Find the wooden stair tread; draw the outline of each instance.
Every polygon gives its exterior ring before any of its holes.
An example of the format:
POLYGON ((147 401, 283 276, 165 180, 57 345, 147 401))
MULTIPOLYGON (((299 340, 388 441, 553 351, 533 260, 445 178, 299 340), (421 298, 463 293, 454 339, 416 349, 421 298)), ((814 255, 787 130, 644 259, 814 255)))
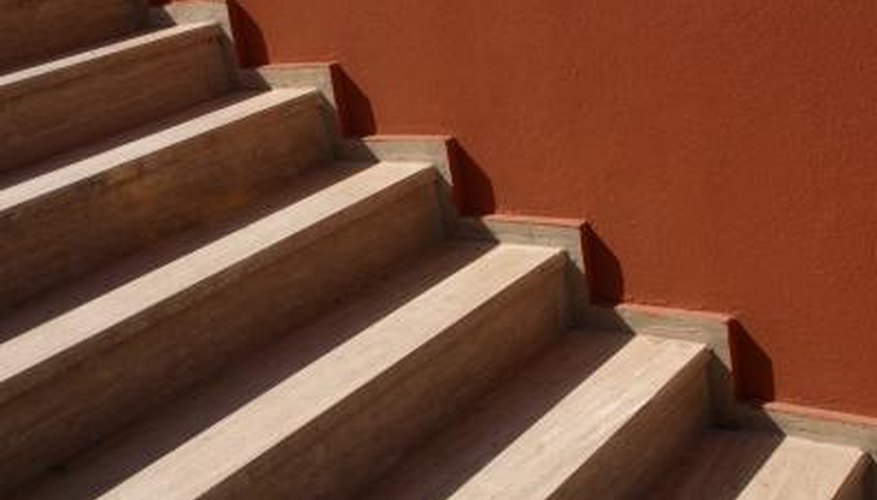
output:
POLYGON ((437 435, 423 448, 402 459, 398 468, 385 478, 366 498, 377 499, 549 499, 604 446, 612 446, 611 441, 633 415, 647 404, 682 371, 696 369, 706 361, 706 351, 702 345, 656 338, 628 337, 613 333, 575 332, 490 397, 460 423, 437 435))
POLYGON ((39 201, 41 197, 74 188, 84 181, 97 182, 100 176, 125 176, 124 172, 113 170, 119 168, 135 169, 131 162, 213 130, 230 125, 283 104, 311 96, 314 91, 307 89, 281 89, 258 94, 247 93, 239 94, 200 106, 194 111, 187 111, 181 115, 182 122, 169 120, 170 126, 165 122, 142 129, 146 134, 130 133, 123 136, 133 138, 94 154, 88 148, 85 153, 75 152, 33 167, 35 171, 44 172, 25 181, 12 184, 0 191, 0 218, 17 208, 39 201))
POLYGON ((20 89, 33 90, 28 86, 39 80, 40 86, 49 86, 64 80, 76 78, 83 72, 92 70, 90 66, 101 64, 111 58, 128 53, 132 58, 137 56, 131 52, 143 47, 177 43, 183 40, 195 40, 208 36, 214 36, 220 28, 216 23, 193 23, 163 29, 112 42, 106 45, 79 52, 57 59, 9 73, 0 76, 0 94, 14 93, 20 89))
POLYGON ((463 243, 444 244, 408 268, 358 294, 356 298, 302 330, 291 333, 287 338, 190 394, 162 414, 128 430, 67 467, 66 471, 21 498, 87 498, 113 486, 102 498, 195 498, 309 425, 405 359, 429 343, 522 279, 546 266, 560 266, 559 252, 550 249, 463 243))
POLYGON ((343 168, 354 169, 353 174, 293 204, 131 281, 78 307, 7 339, 0 347, 0 400, 6 400, 55 370, 81 359, 73 353, 92 342, 99 342, 104 332, 123 321, 129 321, 188 289, 198 286, 209 278, 227 272, 256 255, 284 241, 294 239, 298 245, 305 245, 319 234, 324 234, 343 221, 356 216, 356 205, 375 201, 381 197, 383 191, 394 186, 400 188, 406 184, 432 182, 435 178, 427 163, 383 163, 373 167, 340 166, 336 170, 308 176, 297 188, 308 193, 312 192, 311 182, 323 186, 325 176, 339 175, 343 168), (56 368, 48 371, 49 364, 56 368))
POLYGON ((799 438, 758 432, 711 430, 657 490, 653 498, 663 500, 709 499, 714 500, 829 500, 847 498, 838 496, 850 479, 861 473, 866 464, 866 456, 861 450, 838 445, 815 442, 799 438))

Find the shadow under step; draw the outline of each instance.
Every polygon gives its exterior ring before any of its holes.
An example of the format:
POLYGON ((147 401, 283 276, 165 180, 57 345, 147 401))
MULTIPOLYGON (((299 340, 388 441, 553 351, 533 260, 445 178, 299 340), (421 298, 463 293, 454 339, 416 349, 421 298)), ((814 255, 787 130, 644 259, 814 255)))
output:
POLYGON ((287 89, 257 94, 239 94, 195 108, 174 119, 168 119, 72 154, 61 156, 27 170, 26 174, 0 178, 0 231, 8 243, 0 248, 0 310, 8 309, 47 289, 57 286, 186 228, 222 218, 286 184, 294 183, 293 176, 330 158, 328 133, 322 116, 321 103, 315 91, 287 89))
POLYGON ((145 34, 8 74, 0 76, 0 172, 20 167, 142 124, 230 92, 233 82, 222 30, 216 23, 199 23, 172 27, 145 34))
POLYGON ((0 73, 77 49, 130 34, 144 27, 146 21, 144 1, 138 0, 0 0, 0 73))
POLYGON ((763 500, 767 499, 788 500, 863 500, 867 499, 865 475, 870 462, 865 453, 858 449, 830 444, 812 442, 804 439, 756 432, 710 430, 702 440, 682 461, 650 498, 657 500, 763 500))
POLYGON ((455 423, 400 460, 398 466, 360 498, 391 500, 504 499, 639 498, 667 463, 705 426, 707 349, 702 345, 673 340, 591 332, 567 333, 562 342, 539 357, 455 423))
POLYGON ((443 234, 438 198, 438 172, 427 163, 382 163, 372 166, 336 165, 305 174, 284 197, 286 204, 215 239, 181 251, 160 246, 120 264, 133 277, 105 291, 105 283, 119 279, 113 266, 66 290, 30 305, 5 318, 0 329, 0 411, 5 417, 0 423, 0 485, 10 485, 45 469, 242 354, 319 314, 364 281, 384 271, 399 259, 422 250, 443 234), (174 256, 164 264, 156 263, 156 252, 174 256))
POLYGON ((459 408, 464 407, 513 367, 558 337, 564 316, 563 253, 554 249, 473 243, 445 243, 373 284, 329 313, 193 391, 153 417, 142 421, 56 471, 17 498, 63 499, 110 498, 160 498, 166 500, 204 498, 335 498, 349 495, 387 468, 404 449, 432 431, 459 408))

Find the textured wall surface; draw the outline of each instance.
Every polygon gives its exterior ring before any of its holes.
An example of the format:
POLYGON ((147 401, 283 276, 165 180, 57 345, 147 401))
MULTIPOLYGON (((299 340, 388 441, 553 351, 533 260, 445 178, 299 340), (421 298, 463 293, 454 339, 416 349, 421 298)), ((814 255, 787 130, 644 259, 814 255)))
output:
POLYGON ((319 0, 238 0, 233 9, 248 63, 339 60, 347 74, 351 127, 357 133, 448 133, 457 137, 464 152, 462 181, 469 213, 494 212, 586 218, 592 222, 598 291, 606 299, 737 313, 743 325, 739 347, 747 356, 739 377, 747 396, 877 416, 877 122, 877 4, 872 0, 658 0, 651 2, 627 0, 319 0))

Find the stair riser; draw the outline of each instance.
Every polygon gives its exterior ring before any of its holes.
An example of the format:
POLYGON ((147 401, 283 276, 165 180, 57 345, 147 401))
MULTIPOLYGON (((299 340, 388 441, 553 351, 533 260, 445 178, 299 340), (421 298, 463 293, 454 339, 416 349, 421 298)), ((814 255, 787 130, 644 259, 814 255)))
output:
POLYGON ((204 498, 311 498, 330 499, 353 498, 367 484, 388 470, 405 451, 436 430, 458 411, 484 394, 486 390, 560 335, 566 303, 563 281, 562 259, 558 257, 497 296, 343 402, 232 477, 207 493, 204 498))
POLYGON ((143 7, 139 0, 104 0, 97 2, 90 0, 0 0, 0 52, 0 72, 16 67, 126 34, 135 30, 143 24, 143 7))
POLYGON ((72 355, 79 360, 73 367, 40 379, 39 384, 1 408, 6 417, 0 424, 0 442, 4 443, 0 465, 0 484, 10 484, 10 478, 29 478, 175 395, 214 370, 319 315, 358 286, 382 274, 397 261, 434 243, 442 234, 435 184, 422 183, 393 194, 337 229, 326 231, 316 240, 299 249, 292 240, 283 243, 117 327, 72 355))
POLYGON ((120 53, 6 84, 0 86, 0 149, 3 153, 0 171, 15 168, 88 143, 161 117, 228 92, 231 84, 221 32, 219 26, 210 26, 136 47, 120 53))
POLYGON ((549 497, 553 500, 589 498, 637 499, 646 498, 650 489, 671 467, 682 453, 692 445, 708 424, 708 386, 705 368, 708 354, 703 353, 688 364, 646 405, 635 415, 586 463, 558 490, 549 497))
POLYGON ((289 176, 329 159, 329 138, 316 97, 308 97, 266 111, 132 161, 62 191, 54 192, 0 214, 0 231, 10 244, 0 248, 0 263, 15 263, 0 265, 0 308, 9 307, 52 286, 59 284, 193 224, 207 223, 250 203, 289 181, 289 176))
POLYGON ((872 500, 877 499, 877 478, 875 478, 875 472, 872 461, 868 456, 864 456, 850 473, 845 482, 839 489, 831 500, 872 500))

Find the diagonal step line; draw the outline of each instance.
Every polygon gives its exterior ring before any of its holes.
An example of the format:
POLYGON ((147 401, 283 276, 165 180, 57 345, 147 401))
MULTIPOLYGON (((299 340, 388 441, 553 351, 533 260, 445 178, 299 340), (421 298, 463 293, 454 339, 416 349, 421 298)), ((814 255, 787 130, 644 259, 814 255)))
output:
MULTIPOLYGON (((234 271, 242 272, 255 255, 265 252, 288 240, 300 246, 320 237, 319 229, 330 230, 329 221, 339 223, 356 217, 356 207, 365 202, 375 200, 407 185, 418 185, 436 180, 428 163, 385 163, 362 170, 324 190, 260 220, 145 275, 63 315, 45 323, 0 345, 0 401, 21 390, 15 382, 30 373, 39 372, 50 359, 61 356, 75 346, 97 341, 122 322, 135 320, 144 313, 188 290, 204 289, 204 282, 225 276, 234 271)), ((162 314, 171 312, 163 307, 162 314)))
MULTIPOLYGON (((321 416, 425 345, 464 320, 492 299, 509 290, 532 274, 547 266, 560 265, 560 251, 505 245, 494 249, 379 321, 211 427, 100 498, 130 498, 132 494, 158 498, 197 498, 321 416), (205 456, 225 456, 225 460, 218 464, 201 460, 205 456), (184 469, 187 473, 183 476, 174 473, 184 469), (463 297, 457 291, 461 289, 468 291, 463 297), (470 300, 472 296, 482 297, 477 301, 470 300)), ((319 323, 312 328, 320 329, 319 323)))
POLYGON ((637 364, 634 370, 630 371, 631 359, 652 340, 637 338, 612 357, 582 384, 564 398, 490 462, 473 478, 459 488, 450 498, 456 500, 490 498, 549 498, 612 436, 619 431, 647 405, 655 395, 679 373, 692 363, 693 358, 704 353, 702 345, 681 342, 665 343, 666 347, 646 362, 637 364), (596 425, 588 426, 572 426, 568 424, 582 415, 586 415, 596 425), (511 474, 513 470, 542 471, 544 475, 537 477, 511 474))
POLYGON ((179 41, 179 37, 196 36, 200 34, 221 33, 221 29, 218 24, 211 22, 200 22, 171 27, 120 41, 112 44, 77 53, 76 54, 0 76, 0 93, 14 92, 17 87, 28 84, 34 79, 46 77, 62 78, 66 79, 74 77, 77 70, 84 70, 94 64, 99 64, 120 54, 155 45, 179 41))
POLYGON ((287 103, 291 103, 314 96, 316 91, 309 89, 283 89, 268 92, 214 111, 131 142, 87 158, 0 191, 0 217, 10 216, 11 210, 36 202, 43 196, 53 192, 71 188, 82 183, 95 179, 102 174, 114 174, 113 168, 135 168, 146 161, 149 155, 177 145, 183 144, 204 134, 233 125, 287 103))

